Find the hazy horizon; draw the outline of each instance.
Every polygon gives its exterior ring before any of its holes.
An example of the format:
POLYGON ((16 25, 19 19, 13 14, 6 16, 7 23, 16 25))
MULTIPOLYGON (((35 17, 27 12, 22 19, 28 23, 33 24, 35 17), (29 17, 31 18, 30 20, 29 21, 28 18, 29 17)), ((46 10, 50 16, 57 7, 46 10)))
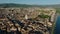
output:
POLYGON ((24 4, 35 5, 51 5, 56 4, 60 4, 60 0, 0 0, 0 4, 5 3, 13 3, 20 4, 24 4))

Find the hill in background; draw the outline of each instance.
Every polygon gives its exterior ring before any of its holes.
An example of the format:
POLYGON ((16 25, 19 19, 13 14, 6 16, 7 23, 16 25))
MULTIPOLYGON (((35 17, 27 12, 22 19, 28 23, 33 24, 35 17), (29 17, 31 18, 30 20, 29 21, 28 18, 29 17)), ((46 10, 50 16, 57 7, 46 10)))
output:
POLYGON ((0 4, 0 7, 6 8, 13 7, 43 7, 41 8, 48 7, 59 8, 60 8, 60 4, 52 5, 33 5, 21 4, 9 3, 3 3, 5 4, 0 4))

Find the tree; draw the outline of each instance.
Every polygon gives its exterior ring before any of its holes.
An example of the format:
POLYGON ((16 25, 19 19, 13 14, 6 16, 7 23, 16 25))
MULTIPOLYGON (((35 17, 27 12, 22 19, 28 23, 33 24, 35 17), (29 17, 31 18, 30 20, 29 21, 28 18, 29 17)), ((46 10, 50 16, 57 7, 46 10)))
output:
POLYGON ((43 18, 48 18, 50 16, 42 14, 40 15, 38 15, 38 17, 43 18))

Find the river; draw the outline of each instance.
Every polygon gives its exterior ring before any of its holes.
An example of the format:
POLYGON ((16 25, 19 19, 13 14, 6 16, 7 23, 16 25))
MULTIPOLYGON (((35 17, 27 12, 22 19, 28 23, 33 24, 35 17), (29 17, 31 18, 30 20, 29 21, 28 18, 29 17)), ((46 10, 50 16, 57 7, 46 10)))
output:
POLYGON ((55 30, 54 34, 60 34, 60 15, 58 16, 57 17, 57 18, 55 30))

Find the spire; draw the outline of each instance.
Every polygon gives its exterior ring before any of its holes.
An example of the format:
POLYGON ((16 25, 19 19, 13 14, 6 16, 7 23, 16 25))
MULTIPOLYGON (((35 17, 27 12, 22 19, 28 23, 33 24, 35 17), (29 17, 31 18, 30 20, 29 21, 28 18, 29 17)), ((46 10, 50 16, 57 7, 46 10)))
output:
POLYGON ((25 19, 28 19, 28 17, 29 16, 25 15, 25 19))

